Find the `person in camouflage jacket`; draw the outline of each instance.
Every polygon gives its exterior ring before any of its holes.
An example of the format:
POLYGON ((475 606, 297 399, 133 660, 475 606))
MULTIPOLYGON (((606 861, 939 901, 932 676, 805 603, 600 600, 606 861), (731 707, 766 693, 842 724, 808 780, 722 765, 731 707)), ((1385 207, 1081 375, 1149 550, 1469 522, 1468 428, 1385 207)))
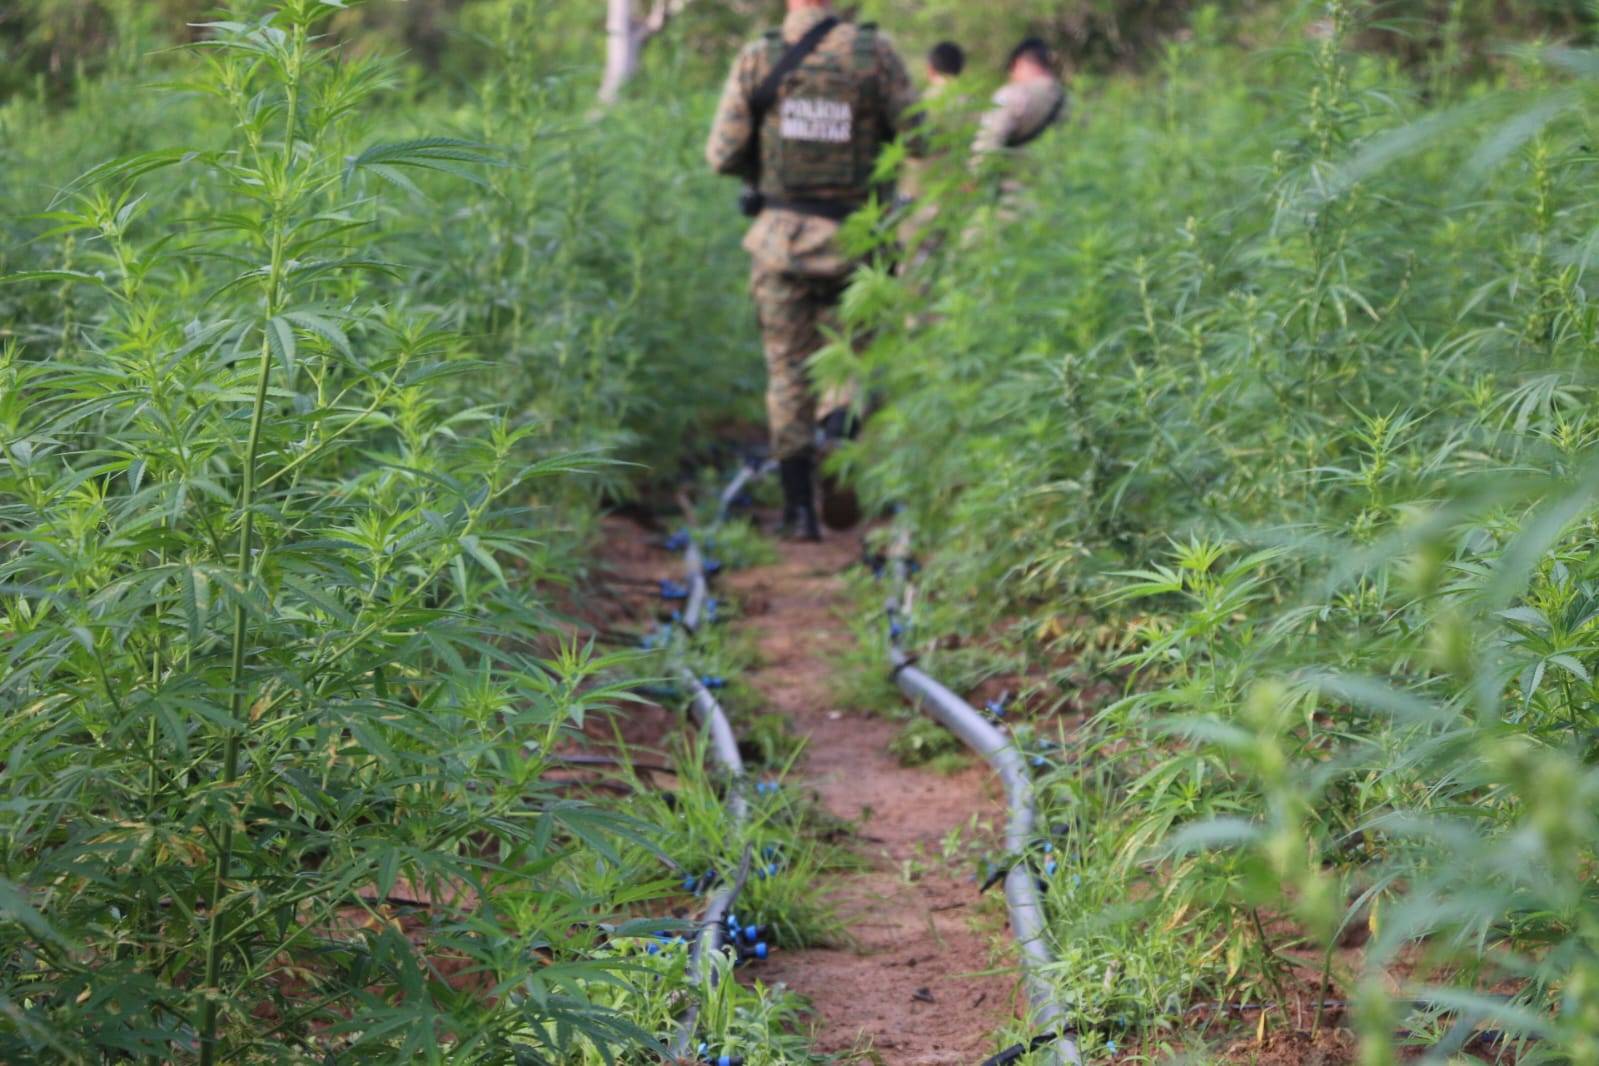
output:
POLYGON ((767 405, 772 448, 783 475, 785 532, 806 539, 820 539, 814 489, 818 403, 806 363, 826 342, 826 330, 836 325, 837 307, 856 263, 840 249, 837 238, 842 220, 880 191, 871 181, 879 151, 908 123, 917 96, 902 60, 889 40, 872 25, 838 21, 827 0, 788 0, 788 13, 780 29, 765 34, 742 49, 727 80, 708 140, 707 161, 717 173, 738 177, 757 190, 765 203, 743 241, 752 259, 752 282, 768 371, 767 405), (837 21, 808 57, 786 77, 757 128, 752 98, 789 48, 828 18, 837 21))
POLYGON ((997 181, 1002 215, 1014 216, 1018 212, 1025 185, 1021 150, 1043 135, 1065 115, 1067 101, 1064 87, 1054 71, 1053 58, 1047 44, 1038 38, 1026 38, 1012 51, 1007 66, 1007 81, 994 96, 989 110, 982 116, 972 149, 981 169, 997 181))
POLYGON ((937 204, 929 201, 929 193, 937 184, 939 158, 947 152, 957 136, 969 136, 968 112, 972 111, 972 102, 959 80, 966 63, 965 51, 955 42, 943 41, 928 53, 926 72, 927 87, 920 99, 923 127, 921 134, 927 149, 926 158, 909 160, 902 165, 899 186, 899 202, 906 211, 899 230, 899 240, 904 253, 901 263, 901 276, 911 276, 937 252, 942 242, 934 227, 939 214, 937 204))

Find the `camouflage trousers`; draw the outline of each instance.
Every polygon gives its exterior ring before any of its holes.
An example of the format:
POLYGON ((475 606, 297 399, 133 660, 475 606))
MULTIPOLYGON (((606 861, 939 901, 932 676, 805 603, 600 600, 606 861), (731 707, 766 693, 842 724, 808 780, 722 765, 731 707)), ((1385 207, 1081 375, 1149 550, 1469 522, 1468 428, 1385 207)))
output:
MULTIPOLYGON (((838 328, 837 311, 848 277, 814 277, 765 269, 757 264, 752 275, 752 288, 760 325, 768 374, 766 398, 772 454, 778 460, 794 457, 813 445, 818 421, 819 400, 806 363, 828 342, 825 330, 838 328)), ((853 389, 839 389, 819 398, 823 414, 851 403, 853 389)))

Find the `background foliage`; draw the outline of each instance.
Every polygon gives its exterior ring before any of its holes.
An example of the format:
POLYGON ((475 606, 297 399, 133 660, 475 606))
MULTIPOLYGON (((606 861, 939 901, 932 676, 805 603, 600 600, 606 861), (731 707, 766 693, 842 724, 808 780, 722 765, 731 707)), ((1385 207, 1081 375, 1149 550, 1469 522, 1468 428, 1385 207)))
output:
MULTIPOLYGON (((644 950, 682 870, 725 862, 741 846, 716 819, 718 782, 690 775, 681 801, 578 802, 549 781, 554 752, 661 666, 571 643, 561 589, 582 578, 600 503, 672 474, 703 432, 758 417, 759 369, 729 196, 698 160, 712 90, 734 43, 777 18, 776 5, 696 3, 655 46, 626 106, 596 121, 599 10, 589 2, 234 6, 28 0, 0 20, 0 580, 6 836, 0 875, 0 1056, 9 1061, 597 1061, 652 1046, 684 1000, 681 953, 644 950)), ((1053 925, 1089 1047, 1149 1054, 1264 1005, 1268 1029, 1354 1018, 1373 1063, 1410 1041, 1454 1052, 1489 1027, 1520 1043, 1524 1061, 1592 1062, 1599 998, 1594 929, 1593 373, 1591 8, 1577 3, 1034 4, 863 4, 913 50, 944 34, 969 40, 985 76, 1021 32, 1046 33, 1081 71, 1072 126, 1038 145, 1028 201, 1001 211, 955 156, 937 177, 945 250, 910 277, 866 271, 849 302, 884 409, 848 462, 875 501, 903 505, 932 553, 917 637, 958 676, 999 661, 1034 679, 1027 705, 1091 715, 1070 738, 1047 716, 1031 726, 1054 827, 1053 925), (1566 47, 1505 49, 1544 36, 1566 47)), ((808 1061, 791 1002, 722 985, 706 1035, 755 1063, 808 1061)), ((809 937, 803 812, 773 805, 749 837, 791 858, 756 901, 809 937)))
MULTIPOLYGON (((644 455, 670 476, 691 421, 745 418, 754 385, 734 234, 707 223, 723 211, 698 163, 699 131, 667 102, 586 124, 587 95, 551 64, 495 62, 492 75, 419 104, 409 97, 423 68, 384 57, 383 15, 294 0, 279 8, 247 3, 188 29, 151 5, 119 8, 97 71, 83 54, 66 93, 21 91, 4 102, 0 317, 0 699, 5 727, 6 840, 0 871, 0 1057, 9 1062, 594 1061, 659 1045, 688 994, 680 952, 644 954, 661 922, 625 923, 679 905, 676 868, 734 860, 742 844, 721 827, 668 837, 658 804, 584 802, 549 778, 558 755, 660 666, 572 642, 563 589, 581 575, 600 498, 631 491, 627 460, 644 455), (692 270, 717 282, 689 295, 673 281, 692 270), (166 35, 195 42, 177 52, 145 53, 166 35)), ((728 987, 702 1035, 763 1062, 806 1061, 789 1001, 728 987)), ((476 54, 522 55, 533 31, 522 12, 471 43, 476 54)), ((684 786, 702 821, 719 822, 719 782, 698 775, 684 786)), ((763 825, 760 846, 787 845, 794 830, 763 825)))
MULTIPOLYGON (((1074 733, 1047 716, 1022 731, 1041 753, 1058 863, 1050 877, 1062 988, 1101 1048, 1191 1046, 1191 1029, 1258 1021, 1263 1032, 1323 1029, 1334 1015, 1355 1021, 1365 1062, 1392 1062, 1411 1044, 1438 1061, 1470 1047, 1538 1062, 1585 1062, 1594 1052, 1594 825, 1586 798, 1595 786, 1592 611, 1594 496, 1591 55, 1567 49, 1517 51, 1487 80, 1457 51, 1404 67, 1399 52, 1364 50, 1388 9, 1334 1, 1283 50, 1239 52, 1218 12, 1201 13, 1148 77, 1102 84, 1068 128, 1040 144, 1024 204, 996 207, 983 183, 943 181, 944 251, 918 275, 865 274, 849 300, 884 405, 848 463, 880 503, 899 502, 930 556, 918 629, 934 667, 976 680, 975 662, 1020 659, 1035 711, 1087 713, 1074 733)), ((822 360, 836 372, 849 362, 841 345, 822 360)))
MULTIPOLYGON (((964 43, 982 70, 996 69, 1012 44, 1028 33, 1046 38, 1073 68, 1090 72, 1149 65, 1167 38, 1185 36, 1195 11, 1208 8, 1227 25, 1230 38, 1256 46, 1280 39, 1288 14, 1319 18, 1314 0, 1233 0, 1211 5, 1189 0, 1004 0, 979 7, 956 0, 863 0, 839 6, 877 20, 916 53, 947 37, 964 43)), ((357 5, 333 14, 322 31, 358 50, 404 54, 431 83, 457 91, 472 85, 487 62, 502 59, 507 26, 520 20, 533 28, 517 35, 517 63, 531 69, 573 71, 587 84, 596 84, 603 45, 604 5, 596 0, 545 0, 534 5, 508 0, 438 0, 434 2, 357 5)), ((22 92, 58 98, 75 90, 84 76, 133 71, 147 64, 151 47, 195 38, 191 24, 206 21, 217 5, 196 0, 19 0, 0 13, 0 94, 22 92)), ((1422 64, 1438 52, 1454 50, 1483 60, 1505 41, 1543 34, 1566 41, 1585 41, 1596 19, 1589 0, 1386 0, 1371 7, 1372 23, 1381 26, 1360 43, 1422 64)), ((701 86, 718 81, 727 54, 755 31, 782 20, 782 0, 693 0, 646 57, 653 96, 683 91, 682 76, 701 86)))

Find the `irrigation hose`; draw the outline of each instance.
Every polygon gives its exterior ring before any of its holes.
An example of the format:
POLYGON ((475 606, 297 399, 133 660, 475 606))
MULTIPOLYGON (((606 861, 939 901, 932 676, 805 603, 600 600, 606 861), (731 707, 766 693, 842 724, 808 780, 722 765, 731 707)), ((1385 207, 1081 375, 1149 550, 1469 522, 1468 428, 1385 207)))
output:
MULTIPOLYGON (((1033 789, 1026 761, 1009 737, 960 697, 916 666, 898 644, 914 600, 914 587, 909 581, 908 536, 902 531, 895 543, 896 573, 904 593, 899 603, 889 602, 891 675, 902 692, 984 759, 1000 777, 1005 787, 1008 812, 1005 839, 1009 855, 1024 856, 1033 843, 1035 816, 1033 789)), ((1056 1066, 1081 1066, 1082 1061, 1068 1013, 1056 997, 1045 972, 1057 962, 1047 940, 1043 906, 1034 872, 1026 861, 1013 862, 1005 877, 1005 892, 1011 929, 1021 951, 1023 982, 1033 1021, 1043 1032, 1028 1048, 1048 1047, 1048 1059, 1056 1066)))
POLYGON ((689 688, 691 695, 690 702, 701 730, 709 734, 711 751, 715 759, 730 776, 727 808, 735 826, 742 827, 748 817, 748 802, 745 792, 745 771, 735 734, 725 713, 718 702, 701 680, 685 667, 680 667, 679 676, 689 688))
MULTIPOLYGON (((901 690, 988 762, 1005 783, 1008 809, 1006 844, 1011 854, 1024 854, 1032 842, 1035 820, 1032 785, 1024 759, 1009 738, 956 695, 918 668, 894 641, 890 643, 893 675, 901 690)), ((1043 971, 1056 961, 1046 939, 1043 909, 1034 875, 1026 863, 1015 863, 1005 877, 1005 890, 1012 931, 1021 949, 1024 985, 1034 1023, 1044 1030, 1025 1050, 1047 1050, 1051 1066, 1082 1066, 1069 1018, 1043 971)), ((749 812, 743 761, 728 717, 706 684, 686 666, 678 665, 678 676, 688 689, 698 727, 709 736, 711 755, 730 778, 726 809, 735 826, 745 825, 749 812)), ((702 916, 702 928, 691 950, 690 972, 697 985, 716 980, 707 960, 724 946, 724 924, 747 880, 752 852, 747 844, 735 879, 712 898, 702 916)), ((693 535, 684 546, 687 596, 680 620, 691 637, 700 627, 709 593, 703 555, 693 535)), ((748 484, 776 466, 770 460, 745 465, 720 495, 716 521, 720 523, 748 484)), ((672 1051, 680 1062, 689 1059, 700 1012, 696 1002, 681 1017, 672 1051)), ((913 600, 902 534, 897 572, 903 583, 906 618, 913 600)))
MULTIPOLYGON (((729 777, 726 808, 735 829, 743 829, 749 814, 745 769, 737 740, 726 713, 705 682, 688 667, 680 664, 676 672, 690 694, 690 704, 701 732, 709 735, 711 757, 729 777)), ((701 917, 701 929, 691 948, 689 971, 694 984, 702 987, 716 980, 716 970, 707 961, 725 946, 725 923, 746 883, 752 860, 752 846, 746 844, 735 878, 712 897, 701 917)), ((684 548, 688 595, 682 613, 682 625, 690 636, 697 634, 708 598, 708 582, 703 555, 695 539, 690 535, 684 548)), ((671 1051, 678 1061, 690 1060, 699 1016, 699 1003, 692 1004, 680 1019, 671 1051)), ((762 472, 760 468, 746 465, 722 494, 718 522, 748 481, 762 472)))
MULTIPOLYGON (((957 695, 912 664, 904 652, 894 647, 890 652, 895 681, 903 693, 979 755, 1000 775, 1007 794, 1008 815, 1005 838, 1009 854, 1023 855, 1031 844, 1035 820, 1032 785, 1024 759, 1009 738, 957 695)), ((1005 891, 1012 932, 1023 955, 1023 980, 1035 1024, 1048 1033, 1061 1034, 1049 1047, 1055 1062, 1080 1066, 1081 1060, 1075 1040, 1070 1034, 1070 1020, 1043 971, 1056 961, 1046 939, 1043 909, 1033 871, 1025 862, 1013 863, 1005 878, 1005 891)))
POLYGON ((698 632, 708 595, 708 581, 705 573, 703 557, 696 541, 691 538, 685 550, 685 562, 688 572, 687 578, 689 592, 682 614, 682 624, 690 634, 698 632))
POLYGON ((734 504, 750 483, 763 477, 776 470, 778 466, 777 462, 771 459, 747 462, 723 490, 719 499, 716 519, 719 524, 726 520, 734 504))
MULTIPOLYGON (((692 982, 701 987, 716 980, 716 970, 709 963, 709 958, 723 949, 726 938, 726 922, 747 880, 752 860, 752 846, 746 845, 737 873, 732 882, 713 896, 701 918, 701 929, 690 950, 689 972, 692 982)), ((679 1062, 690 1060, 699 1013, 699 1003, 694 1003, 686 1010, 679 1023, 672 1047, 672 1056, 679 1062)))

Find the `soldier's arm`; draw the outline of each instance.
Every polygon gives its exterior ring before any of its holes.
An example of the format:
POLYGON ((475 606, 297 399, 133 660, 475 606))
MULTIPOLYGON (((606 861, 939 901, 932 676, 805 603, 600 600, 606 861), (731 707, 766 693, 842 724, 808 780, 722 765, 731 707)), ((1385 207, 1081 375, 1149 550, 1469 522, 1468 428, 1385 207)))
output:
POLYGON ((755 131, 750 106, 750 97, 754 90, 753 77, 756 53, 753 46, 745 49, 735 62, 725 85, 707 143, 706 160, 715 173, 749 179, 754 178, 757 164, 754 143, 755 131))

